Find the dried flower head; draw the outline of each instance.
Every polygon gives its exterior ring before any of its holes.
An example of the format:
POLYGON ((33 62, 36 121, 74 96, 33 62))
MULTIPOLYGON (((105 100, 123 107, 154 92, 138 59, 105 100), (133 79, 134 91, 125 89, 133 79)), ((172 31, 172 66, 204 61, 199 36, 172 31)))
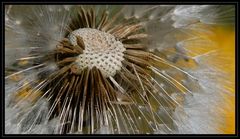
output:
POLYGON ((158 5, 154 6, 132 5, 128 6, 118 5, 88 5, 80 6, 60 5, 42 6, 30 5, 26 6, 8 5, 6 9, 5 19, 6 43, 5 69, 6 115, 5 127, 7 133, 58 134, 78 133, 89 134, 99 133, 118 134, 179 133, 217 133, 215 115, 216 102, 222 101, 219 90, 225 92, 214 79, 220 79, 221 72, 207 66, 204 60, 205 56, 211 56, 205 47, 215 49, 215 43, 202 36, 212 34, 211 24, 232 22, 233 7, 200 5, 196 6, 170 6, 158 5), (185 48, 189 46, 194 46, 202 48, 197 55, 193 49, 185 48), (193 120, 198 114, 203 117, 199 120, 193 120), (209 78, 210 73, 215 73, 214 78, 209 78), (207 103, 211 108, 201 108, 207 103), (226 8, 225 12, 219 12, 222 8, 226 8), (207 101, 208 97, 212 100, 207 101))

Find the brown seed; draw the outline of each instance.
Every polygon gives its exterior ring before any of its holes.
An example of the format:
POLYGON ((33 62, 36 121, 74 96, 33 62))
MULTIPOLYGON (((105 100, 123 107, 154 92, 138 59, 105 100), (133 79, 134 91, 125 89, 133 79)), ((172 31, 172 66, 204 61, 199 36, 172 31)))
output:
POLYGON ((73 64, 70 69, 72 73, 73 73, 78 75, 80 72, 79 67, 77 65, 73 64))
POLYGON ((82 37, 78 36, 76 36, 77 40, 77 42, 78 46, 79 46, 84 50, 85 49, 85 45, 83 40, 82 37))

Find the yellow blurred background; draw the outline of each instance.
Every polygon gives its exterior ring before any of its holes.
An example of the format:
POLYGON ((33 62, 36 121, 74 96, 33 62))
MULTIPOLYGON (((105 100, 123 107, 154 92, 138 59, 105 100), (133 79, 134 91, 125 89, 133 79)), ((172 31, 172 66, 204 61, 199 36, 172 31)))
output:
POLYGON ((212 39, 218 43, 218 46, 221 51, 222 54, 228 58, 228 60, 226 61, 221 61, 223 62, 222 65, 226 64, 229 66, 226 66, 222 69, 226 72, 227 72, 230 77, 231 83, 233 84, 227 85, 225 87, 230 93, 232 93, 232 96, 230 97, 226 94, 225 98, 227 99, 225 100, 231 100, 225 105, 227 106, 223 106, 224 110, 225 119, 225 123, 224 125, 220 125, 219 130, 220 130, 225 134, 234 134, 235 132, 235 86, 235 30, 233 27, 223 26, 219 26, 221 27, 216 27, 216 37, 215 35, 212 39), (225 62, 230 62, 228 63, 223 63, 225 62))

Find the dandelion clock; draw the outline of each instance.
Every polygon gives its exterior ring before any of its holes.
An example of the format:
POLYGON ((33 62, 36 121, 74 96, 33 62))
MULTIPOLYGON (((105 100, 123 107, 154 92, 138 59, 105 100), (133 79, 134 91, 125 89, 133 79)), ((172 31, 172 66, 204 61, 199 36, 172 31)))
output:
POLYGON ((218 26, 234 26, 235 12, 234 6, 228 5, 116 5, 5 5, 5 134, 12 134, 220 134, 224 133, 220 127, 226 125, 226 117, 225 110, 234 111, 233 107, 228 105, 234 96, 234 81, 230 79, 229 72, 224 71, 224 67, 228 66, 234 58, 233 56, 225 56, 220 50, 219 43, 216 39, 218 26))

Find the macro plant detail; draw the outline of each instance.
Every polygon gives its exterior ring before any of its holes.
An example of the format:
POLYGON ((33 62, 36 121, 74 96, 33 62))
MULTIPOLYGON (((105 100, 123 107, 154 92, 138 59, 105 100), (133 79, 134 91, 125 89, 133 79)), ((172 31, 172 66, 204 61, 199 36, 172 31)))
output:
POLYGON ((215 107, 223 102, 220 93, 227 93, 226 89, 220 87, 222 79, 226 81, 228 80, 217 67, 209 65, 203 58, 212 56, 217 48, 214 42, 203 36, 213 34, 211 24, 228 24, 233 22, 232 13, 235 9, 231 6, 203 5, 196 6, 154 5, 145 6, 141 5, 33 5, 20 6, 8 4, 5 8, 5 108, 5 124, 6 132, 11 133, 34 134, 158 134, 169 133, 173 134, 182 133, 218 133, 217 127, 218 121, 213 117, 221 115, 215 107), (187 49, 188 45, 197 47, 199 54, 192 49, 187 49), (219 12, 221 8, 226 8, 225 12, 219 12), (212 49, 208 51, 205 47, 212 49), (205 12, 209 13, 206 17, 205 12))

